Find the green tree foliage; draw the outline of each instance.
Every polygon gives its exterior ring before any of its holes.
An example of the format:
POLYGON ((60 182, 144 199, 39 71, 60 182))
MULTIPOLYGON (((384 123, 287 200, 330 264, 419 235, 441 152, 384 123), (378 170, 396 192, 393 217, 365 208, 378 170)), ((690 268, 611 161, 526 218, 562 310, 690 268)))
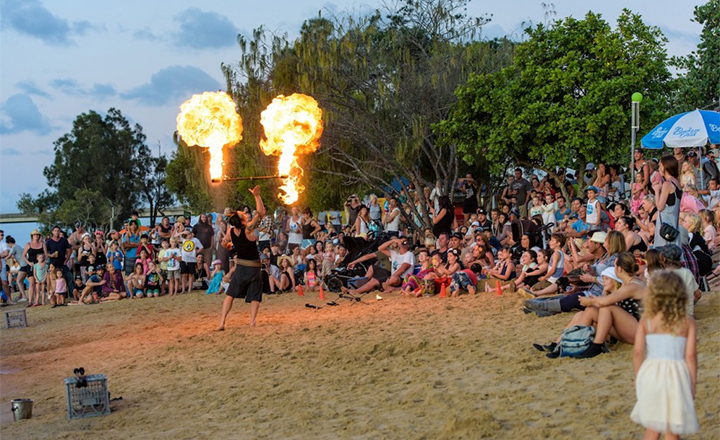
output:
POLYGON ((625 10, 619 18, 615 30, 597 14, 589 13, 581 20, 572 18, 527 29, 528 40, 517 46, 513 65, 495 73, 473 75, 466 84, 457 90, 458 101, 450 117, 436 127, 448 139, 457 142, 467 162, 481 155, 494 164, 499 173, 509 157, 516 165, 542 169, 553 174, 557 165, 583 169, 588 162, 606 161, 625 163, 629 162, 630 124, 630 97, 633 92, 641 92, 645 97, 641 106, 643 126, 647 129, 665 118, 670 76, 666 66, 665 38, 658 28, 645 25, 639 16, 625 10))
MULTIPOLYGON (((299 38, 292 43, 259 29, 251 41, 240 40, 243 56, 239 64, 223 66, 231 93, 238 101, 248 135, 243 141, 255 146, 262 130, 254 120, 276 94, 298 92, 316 97, 323 111, 325 128, 320 152, 306 159, 309 203, 324 208, 343 200, 355 188, 362 187, 383 195, 395 178, 406 177, 416 189, 440 180, 450 189, 462 168, 454 141, 438 144, 431 126, 446 117, 455 100, 454 91, 473 72, 485 73, 498 70, 512 62, 513 43, 506 41, 479 42, 479 32, 486 19, 465 16, 466 0, 406 0, 364 17, 341 16, 330 19, 320 17, 304 22, 299 38)), ((411 200, 406 206, 428 225, 429 221, 424 205, 417 211, 411 200)))
POLYGON ((111 108, 104 117, 95 111, 81 114, 76 118, 70 131, 54 142, 55 158, 53 164, 43 169, 49 188, 36 198, 24 193, 18 203, 18 209, 26 213, 38 215, 41 222, 47 225, 57 222, 67 225, 80 221, 92 226, 101 227, 109 224, 113 206, 117 220, 128 217, 130 213, 152 198, 153 207, 167 207, 171 201, 168 193, 148 190, 145 179, 157 171, 157 160, 151 156, 140 124, 132 126, 119 110, 111 108))
POLYGON ((675 105, 676 111, 689 111, 696 108, 707 109, 717 109, 720 105, 720 0, 710 0, 704 5, 696 6, 694 11, 695 21, 703 26, 700 43, 697 50, 685 57, 674 57, 672 63, 686 73, 678 78, 677 91, 675 98, 675 105))
POLYGON ((149 148, 141 148, 138 163, 140 167, 140 180, 137 182, 139 191, 142 193, 144 201, 147 205, 151 226, 155 226, 158 215, 165 209, 171 206, 173 201, 173 197, 167 186, 166 177, 166 172, 168 164, 168 160, 166 156, 153 157, 150 153, 149 148))

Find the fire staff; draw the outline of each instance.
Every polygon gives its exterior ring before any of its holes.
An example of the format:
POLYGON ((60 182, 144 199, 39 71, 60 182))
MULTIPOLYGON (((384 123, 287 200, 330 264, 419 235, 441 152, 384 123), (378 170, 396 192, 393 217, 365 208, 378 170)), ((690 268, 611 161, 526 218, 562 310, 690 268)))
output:
POLYGON ((223 245, 231 241, 237 254, 236 267, 226 292, 227 294, 223 303, 222 313, 219 331, 224 330, 226 319, 235 298, 244 298, 246 303, 251 303, 250 323, 251 327, 256 325, 256 320, 262 298, 262 288, 261 265, 258 249, 256 245, 257 239, 254 232, 266 212, 260 193, 260 187, 256 186, 250 190, 255 199, 257 214, 249 223, 243 212, 238 211, 230 215, 227 223, 232 227, 230 233, 226 234, 223 245))

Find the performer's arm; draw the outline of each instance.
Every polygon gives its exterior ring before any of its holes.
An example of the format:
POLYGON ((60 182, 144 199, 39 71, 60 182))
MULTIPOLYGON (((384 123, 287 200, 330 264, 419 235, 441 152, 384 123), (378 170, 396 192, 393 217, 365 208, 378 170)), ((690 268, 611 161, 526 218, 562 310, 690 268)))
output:
POLYGON ((260 195, 260 186, 256 186, 252 189, 249 190, 254 196, 256 204, 256 208, 257 214, 249 224, 247 228, 251 230, 255 229, 266 213, 266 210, 260 195))

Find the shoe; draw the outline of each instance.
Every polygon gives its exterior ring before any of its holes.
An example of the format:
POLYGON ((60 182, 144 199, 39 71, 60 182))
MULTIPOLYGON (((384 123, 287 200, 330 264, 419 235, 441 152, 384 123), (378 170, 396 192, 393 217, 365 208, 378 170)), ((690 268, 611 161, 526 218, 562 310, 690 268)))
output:
POLYGON ((553 343, 543 345, 539 344, 536 343, 532 344, 535 349, 542 352, 554 352, 557 346, 557 343, 553 342, 553 343))
POLYGON ((517 292, 521 295, 527 298, 533 299, 537 297, 537 295, 533 292, 530 290, 526 288, 522 288, 517 290, 517 292))
POLYGON ((560 351, 558 350, 556 351, 550 352, 546 354, 546 357, 553 359, 555 359, 559 357, 560 355, 560 351))
POLYGON ((592 343, 586 350, 574 357, 582 360, 583 359, 592 358, 598 356, 604 352, 604 344, 598 344, 592 343))
POLYGON ((523 313, 527 315, 528 314, 534 313, 534 312, 526 307, 525 307, 522 309, 523 313))

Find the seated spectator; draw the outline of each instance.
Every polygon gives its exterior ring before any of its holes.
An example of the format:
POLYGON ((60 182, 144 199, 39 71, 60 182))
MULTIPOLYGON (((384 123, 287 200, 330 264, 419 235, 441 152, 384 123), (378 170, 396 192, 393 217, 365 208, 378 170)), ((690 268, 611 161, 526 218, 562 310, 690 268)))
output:
MULTIPOLYGON (((529 275, 529 273, 535 272, 538 267, 538 254, 533 250, 526 250, 521 257, 520 262, 522 266, 520 273, 514 282, 516 289, 526 288, 530 288, 536 284, 542 274, 542 273, 535 275, 529 275)), ((541 252, 544 258, 545 253, 541 252)))
POLYGON ((563 251, 566 241, 565 235, 559 233, 555 233, 551 235, 550 244, 550 248, 553 253, 550 259, 547 273, 539 278, 538 282, 531 291, 530 289, 523 290, 531 296, 538 296, 549 295, 559 291, 558 281, 564 276, 565 260, 565 255, 563 251), (542 281, 546 282, 541 285, 542 281))
POLYGON ((130 294, 126 292, 126 290, 121 271, 115 269, 114 263, 108 263, 106 266, 106 271, 103 277, 105 284, 102 285, 101 292, 101 302, 121 300, 130 294))
POLYGON ((689 297, 688 302, 688 308, 687 312, 689 316, 694 316, 694 303, 700 299, 702 294, 696 281, 692 273, 689 269, 683 267, 681 262, 682 254, 682 250, 676 245, 670 244, 662 247, 660 259, 664 269, 671 271, 680 276, 687 289, 689 297))
MULTIPOLYGON (((293 258, 286 256, 282 256, 278 259, 279 265, 279 277, 270 276, 268 272, 271 293, 283 293, 296 289, 296 281, 294 271, 293 258)), ((296 249, 299 251, 299 247, 295 247, 293 251, 294 253, 296 249)))
POLYGON ((128 277, 127 282, 127 291, 131 293, 131 298, 143 298, 145 293, 145 276, 143 272, 143 266, 141 263, 137 263, 134 268, 133 273, 128 277))
POLYGON ((426 249, 420 249, 417 254, 417 259, 420 264, 417 272, 409 275, 403 280, 402 289, 404 295, 419 297, 423 295, 423 289, 421 288, 423 284, 423 280, 427 275, 433 271, 429 251, 426 249))
POLYGON ((488 292, 493 291, 499 285, 501 289, 514 291, 514 285, 512 282, 516 276, 515 266, 512 260, 512 253, 508 247, 502 247, 498 252, 498 262, 493 268, 485 269, 483 273, 487 276, 487 280, 485 284, 485 291, 488 292))

